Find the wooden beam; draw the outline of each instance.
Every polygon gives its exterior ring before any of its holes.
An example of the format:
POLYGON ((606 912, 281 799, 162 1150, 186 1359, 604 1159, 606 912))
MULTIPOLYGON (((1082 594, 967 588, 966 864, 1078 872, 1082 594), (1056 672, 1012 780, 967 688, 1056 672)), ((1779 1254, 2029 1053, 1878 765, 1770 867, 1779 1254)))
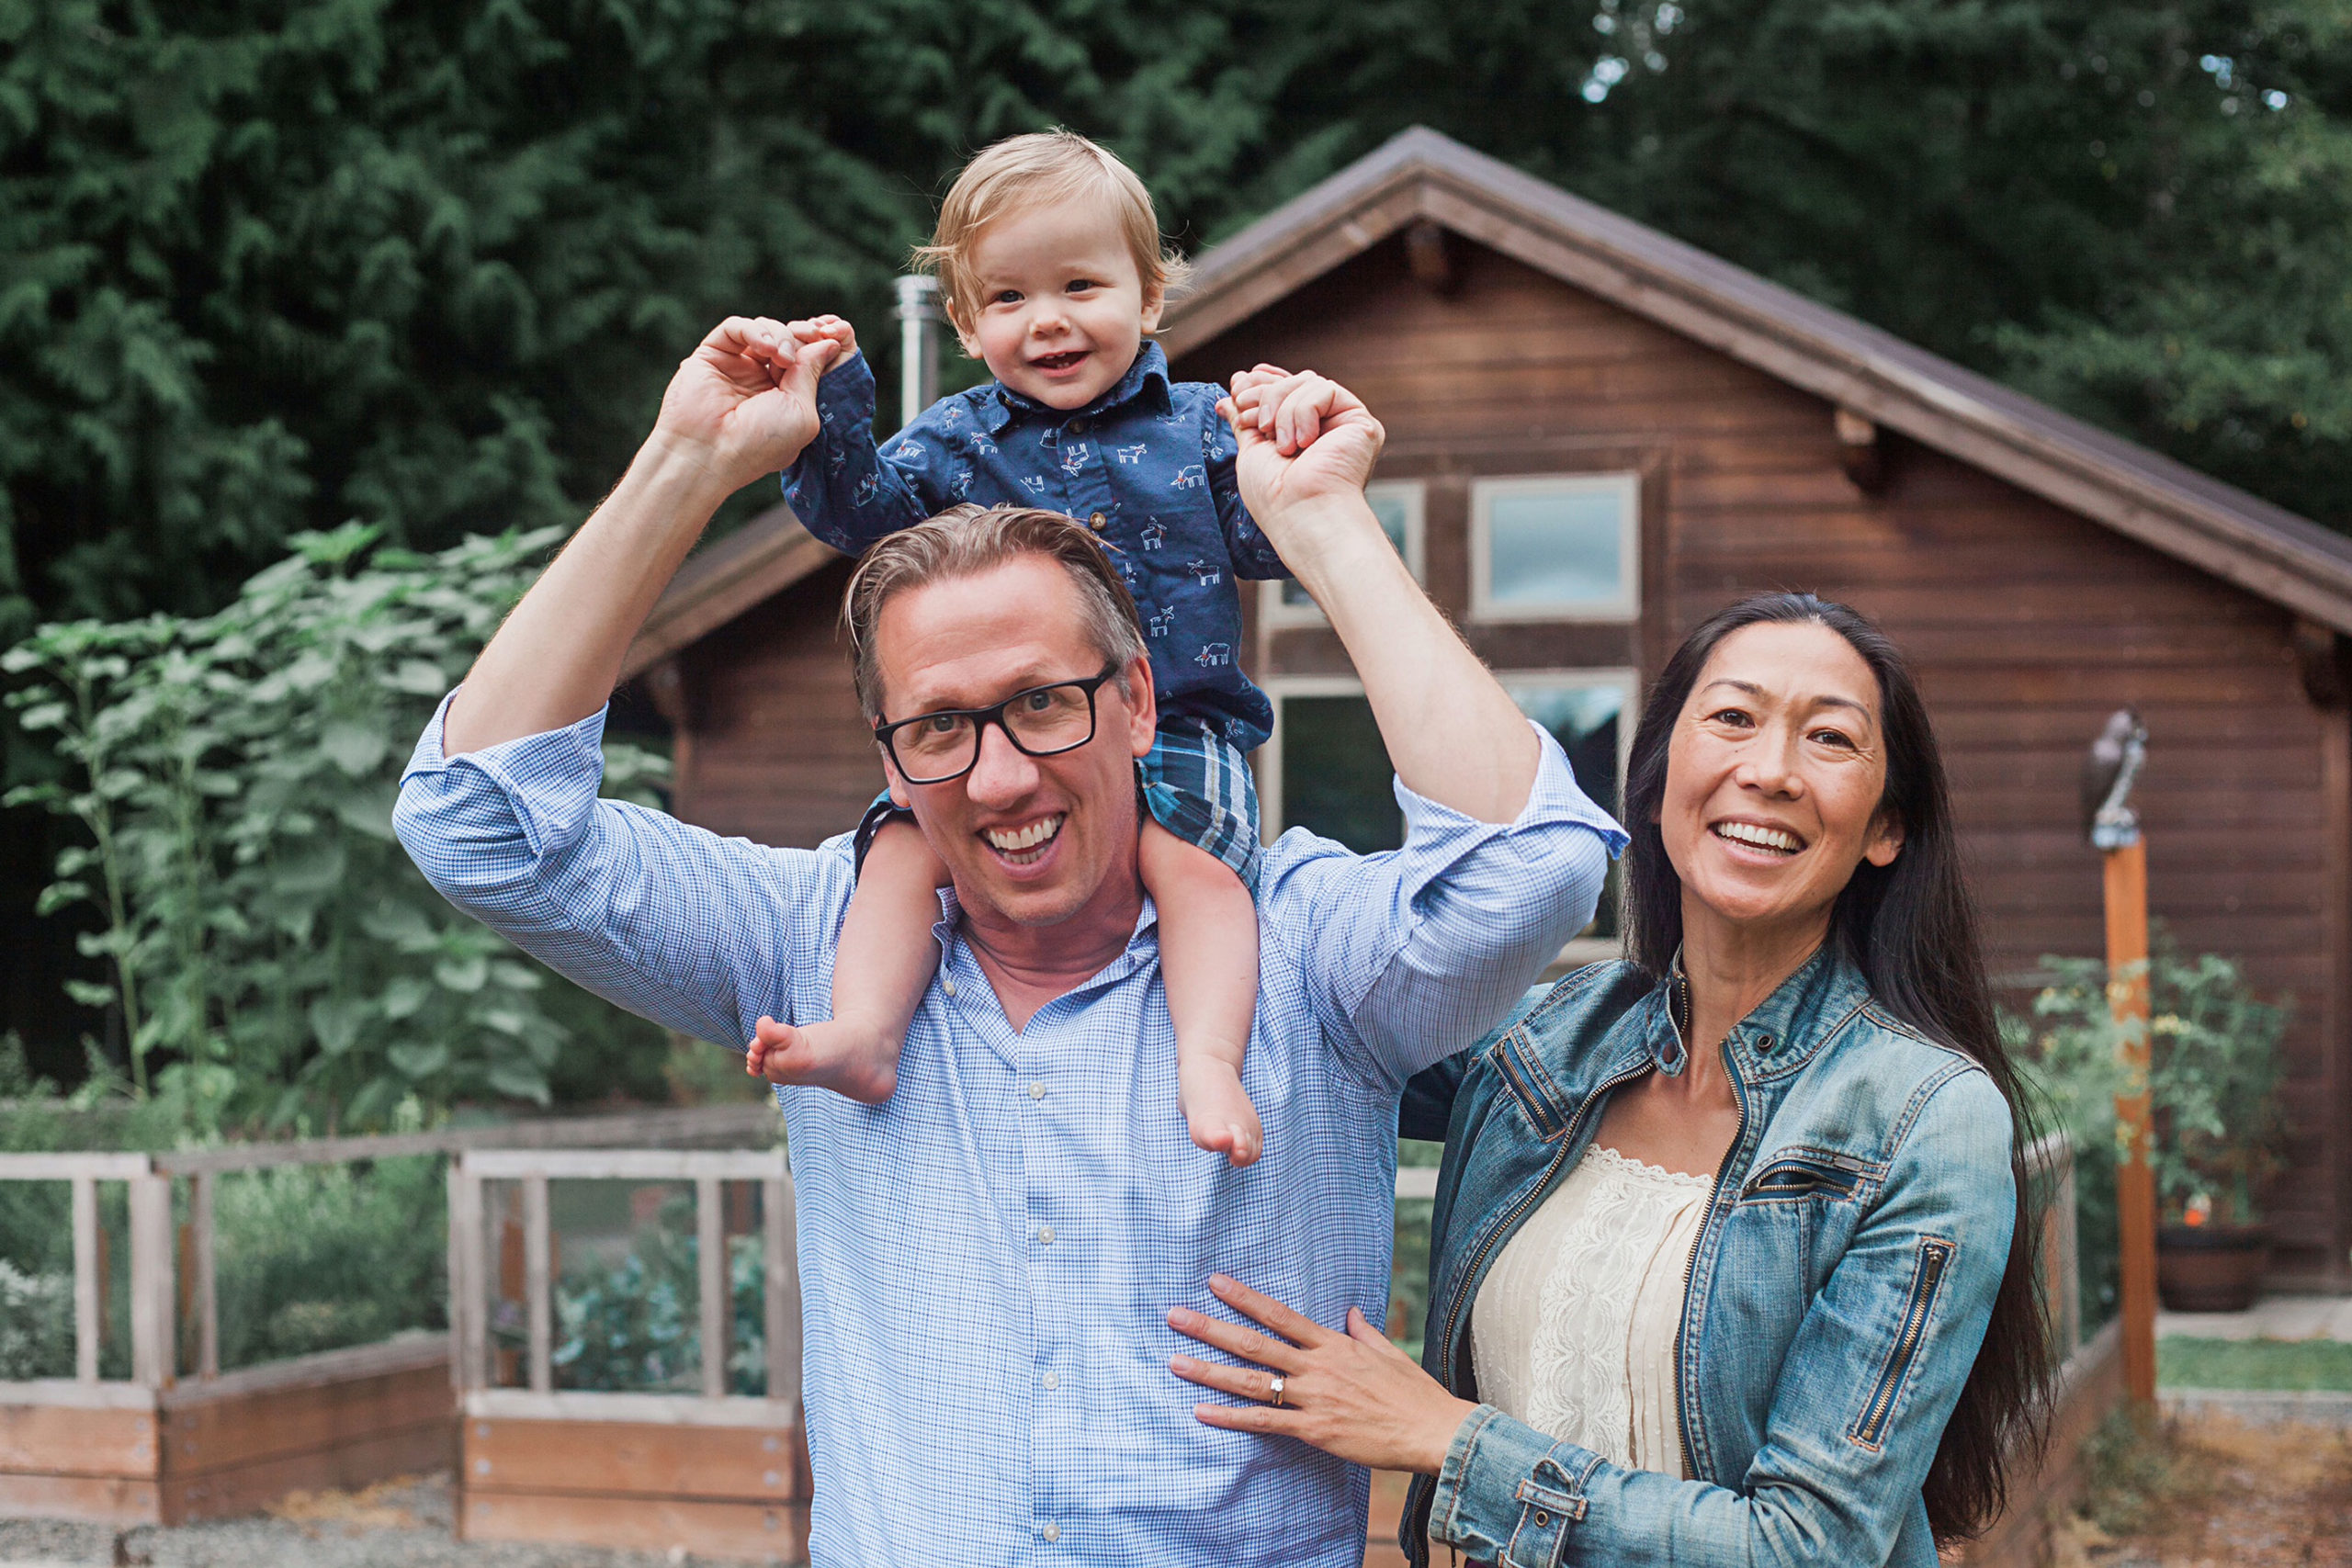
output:
MULTIPOLYGON (((784 1156, 778 1150, 559 1149, 541 1150, 487 1149, 469 1154, 467 1168, 480 1178, 514 1179, 535 1177, 571 1179, 696 1180, 707 1177, 725 1180, 766 1179, 782 1168, 784 1156)), ((775 1111, 763 1105, 752 1106, 772 1122, 775 1111)))
POLYGON ((533 1174, 523 1179, 525 1229, 524 1242, 527 1324, 529 1339, 529 1385, 535 1393, 551 1393, 551 1333, 550 1246, 548 1178, 533 1174))
POLYGON ((1883 492, 1888 479, 1883 446, 1876 423, 1860 413, 1841 406, 1835 410, 1834 425, 1840 450, 1840 465, 1850 482, 1865 494, 1874 495, 1883 492))
POLYGON ((220 1376, 220 1341, 216 1257, 217 1242, 214 1217, 214 1192, 217 1178, 210 1173, 197 1173, 190 1178, 191 1235, 195 1278, 195 1307, 198 1322, 198 1377, 209 1381, 220 1376))
POLYGON ((2318 1116, 2334 1234, 2324 1267, 2341 1286, 2352 1267, 2352 706, 2339 703, 2321 714, 2321 773, 2324 808, 2323 908, 2318 926, 2325 966, 2325 987, 2322 1010, 2322 1100, 2318 1116))
POLYGON ((98 1272, 99 1224, 95 1177, 78 1174, 72 1179, 73 1234, 75 1319, 76 1382, 92 1384, 98 1381, 103 1303, 100 1298, 98 1272))
POLYGON ((1414 279, 1429 291, 1444 299, 1459 294, 1463 282, 1461 271, 1453 255, 1447 231, 1442 225, 1426 218, 1411 222, 1404 231, 1404 244, 1408 268, 1414 279))
POLYGON ((148 1155, 80 1152, 40 1152, 37 1153, 0 1153, 0 1180, 70 1180, 85 1176, 102 1180, 126 1180, 150 1174, 155 1168, 148 1155))
POLYGON ((134 1381, 155 1390, 169 1388, 176 1379, 176 1348, 174 1331, 174 1277, 171 1178, 164 1176, 141 1176, 129 1182, 131 1266, 131 1325, 134 1381))
POLYGON ((671 1424, 681 1426, 759 1427, 794 1426, 797 1413, 779 1400, 737 1395, 714 1400, 696 1394, 626 1393, 564 1390, 544 1394, 519 1389, 480 1388, 468 1393, 462 1404, 467 1419, 573 1420, 671 1424))
MULTIPOLYGON (((278 1144, 259 1143, 153 1155, 0 1155, 0 1179, 66 1179, 83 1168, 103 1179, 121 1179, 153 1171, 172 1175, 460 1153, 479 1149, 525 1150, 547 1148, 578 1149, 768 1141, 777 1118, 774 1104, 759 1102, 719 1106, 675 1108, 591 1117, 561 1118, 419 1134, 300 1140, 278 1144)), ((520 1172, 502 1170, 492 1174, 507 1177, 520 1172)))
POLYGON ((461 1393, 487 1383, 485 1246, 481 1179, 462 1157, 452 1161, 448 1172, 449 1209, 451 1377, 453 1385, 461 1393))
POLYGON ((716 1176, 698 1177, 695 1183, 701 1371, 702 1389, 706 1397, 723 1397, 728 1392, 728 1329, 731 1313, 727 1244, 723 1232, 720 1182, 716 1176))

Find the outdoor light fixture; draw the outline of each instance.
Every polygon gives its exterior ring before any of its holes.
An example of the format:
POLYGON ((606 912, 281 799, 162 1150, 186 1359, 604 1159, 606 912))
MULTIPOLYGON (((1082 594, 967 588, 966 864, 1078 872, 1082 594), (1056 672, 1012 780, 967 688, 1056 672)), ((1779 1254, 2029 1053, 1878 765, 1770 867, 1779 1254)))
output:
POLYGON ((2086 831, 2093 846, 2103 852, 2123 849, 2140 841, 2140 825, 2136 811, 2130 806, 2130 795, 2145 761, 2148 730, 2135 710, 2124 707, 2112 715, 2090 749, 2082 776, 2082 795, 2086 831))

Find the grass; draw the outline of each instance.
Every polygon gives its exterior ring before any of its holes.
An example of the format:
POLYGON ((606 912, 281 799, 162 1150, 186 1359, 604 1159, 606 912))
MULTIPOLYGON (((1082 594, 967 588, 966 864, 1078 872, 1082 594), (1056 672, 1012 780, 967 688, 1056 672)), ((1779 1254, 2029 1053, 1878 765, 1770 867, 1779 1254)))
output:
POLYGON ((2324 1340, 2288 1341, 2274 1339, 2227 1340, 2166 1336, 2158 1344, 2158 1382, 2164 1387, 2275 1391, 2352 1391, 2352 1343, 2324 1340))

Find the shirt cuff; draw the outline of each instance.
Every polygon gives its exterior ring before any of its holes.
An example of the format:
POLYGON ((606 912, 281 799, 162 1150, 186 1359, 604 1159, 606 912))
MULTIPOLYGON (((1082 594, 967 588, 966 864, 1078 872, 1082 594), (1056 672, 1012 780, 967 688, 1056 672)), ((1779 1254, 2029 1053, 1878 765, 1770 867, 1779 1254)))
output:
POLYGON ((876 407, 876 384, 870 363, 860 351, 824 372, 818 380, 815 401, 821 423, 818 442, 839 438, 839 431, 846 421, 871 429, 876 407))
POLYGON ((1579 784, 1555 736, 1530 719, 1540 746, 1539 767, 1526 803, 1513 822, 1504 827, 1480 821, 1416 793, 1396 777, 1393 782, 1394 795, 1405 817, 1407 848, 1464 836, 1474 840, 1560 825, 1577 825, 1592 829, 1603 838, 1612 860, 1621 854, 1629 839, 1619 824, 1591 800, 1579 784))
POLYGON ((465 790, 461 772, 469 770, 503 795, 534 857, 542 856, 570 841, 583 828, 600 789, 604 761, 601 746, 608 705, 563 728, 519 738, 449 759, 443 750, 447 713, 462 686, 445 695, 425 728, 400 779, 404 793, 413 780, 437 779, 444 793, 465 790))

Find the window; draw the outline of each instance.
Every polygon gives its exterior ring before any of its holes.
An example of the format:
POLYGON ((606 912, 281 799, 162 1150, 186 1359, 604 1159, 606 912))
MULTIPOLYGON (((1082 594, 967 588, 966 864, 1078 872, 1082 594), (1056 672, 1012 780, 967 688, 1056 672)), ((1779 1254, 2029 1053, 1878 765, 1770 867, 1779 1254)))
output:
MULTIPOLYGON (((1269 840, 1289 827, 1302 827, 1364 853, 1400 847, 1404 822, 1392 791, 1393 768, 1359 682, 1351 677, 1295 677, 1268 682, 1277 716, 1273 737, 1261 754, 1261 813, 1269 840)), ((1606 811, 1618 815, 1638 677, 1631 670, 1499 672, 1497 678, 1522 712, 1551 733, 1561 746, 1585 791, 1606 811)), ((1579 937, 1589 942, 1613 942, 1619 932, 1614 867, 1595 920, 1579 937)), ((1571 951, 1579 962, 1608 954, 1571 951)))
POLYGON ((1639 613, 1639 475, 1628 473, 1480 479, 1472 486, 1470 539, 1473 618, 1485 621, 1552 620, 1632 620, 1639 613))
MULTIPOLYGON (((1424 485, 1419 481, 1380 481, 1366 486, 1366 500, 1417 581, 1422 580, 1424 568, 1424 485)), ((1267 581, 1261 586, 1260 614, 1262 624, 1268 626, 1320 626, 1326 619, 1302 586, 1292 579, 1267 581)))

